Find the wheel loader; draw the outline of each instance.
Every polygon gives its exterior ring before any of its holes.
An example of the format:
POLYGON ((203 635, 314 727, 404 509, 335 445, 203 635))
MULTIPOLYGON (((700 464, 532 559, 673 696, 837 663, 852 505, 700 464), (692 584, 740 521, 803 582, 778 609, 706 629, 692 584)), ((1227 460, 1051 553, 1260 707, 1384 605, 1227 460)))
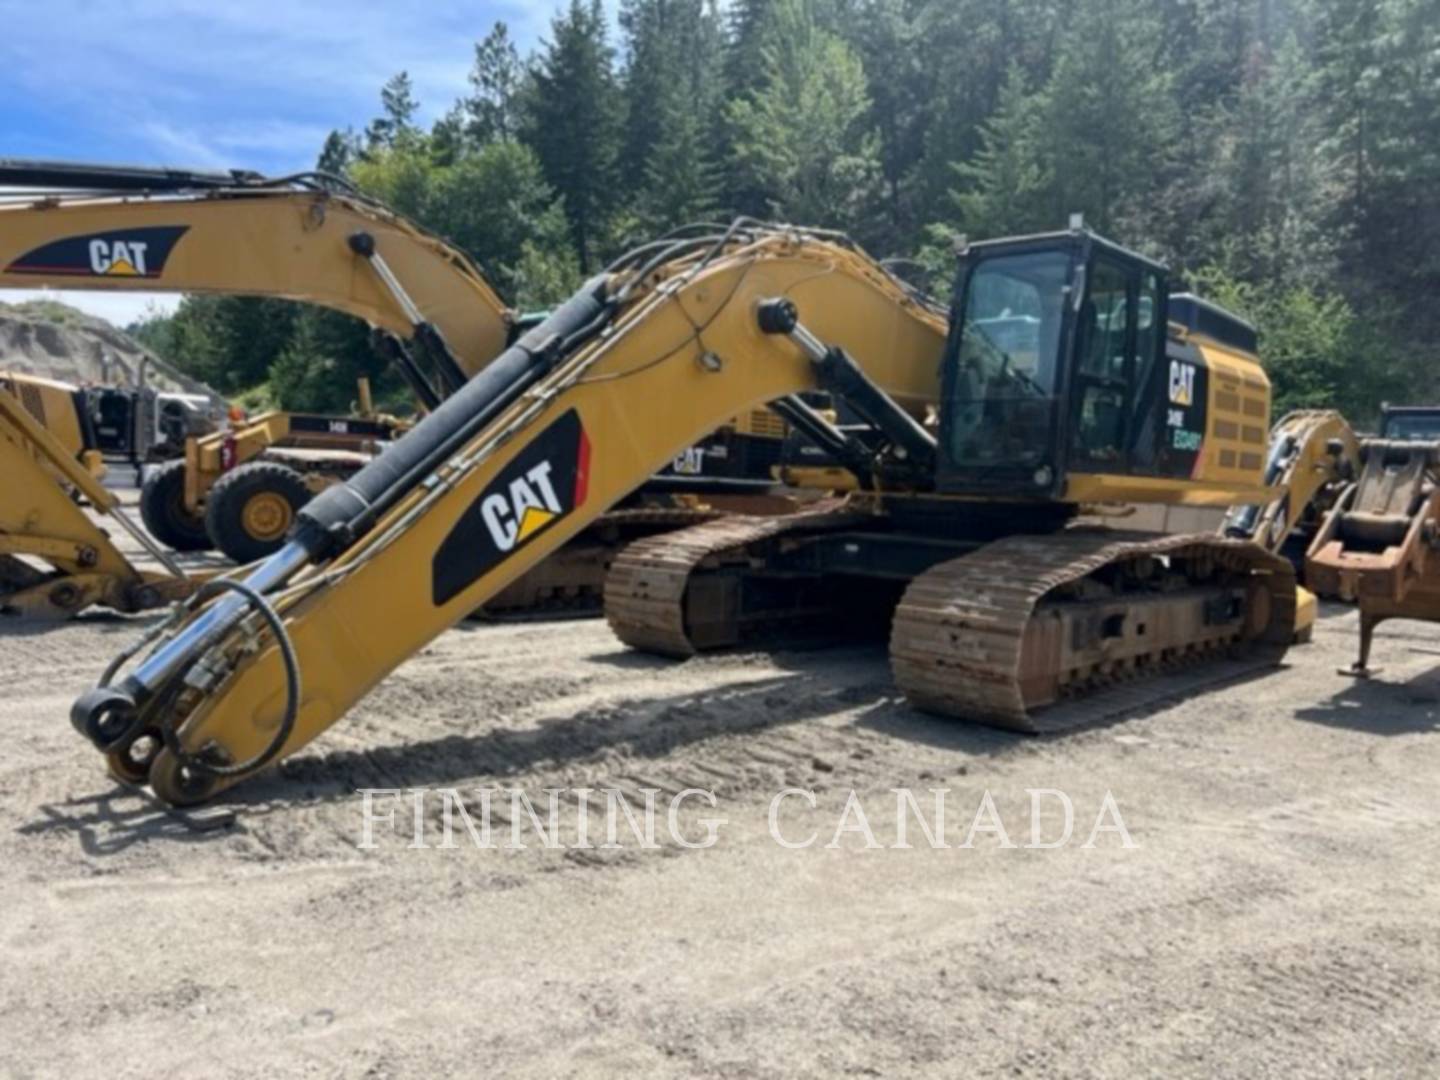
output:
POLYGON ((607 618, 625 643, 673 656, 805 630, 864 628, 889 635, 895 683, 916 707, 939 715, 1029 731, 1055 731, 1280 662, 1294 633, 1295 577, 1291 563, 1252 542, 1218 536, 1134 534, 1082 523, 1087 504, 1125 502, 1218 506, 1272 501, 1263 480, 1270 391, 1248 325, 1195 297, 1170 294, 1165 267, 1083 229, 968 245, 948 308, 918 293, 840 234, 740 220, 723 229, 698 228, 627 254, 585 285, 365 469, 306 504, 285 547, 260 564, 215 583, 118 657, 106 680, 74 702, 70 720, 119 776, 174 804, 198 804, 309 744, 405 659, 535 567, 724 419, 770 402, 857 477, 855 493, 784 518, 733 517, 634 543, 615 561, 606 584, 607 618), (867 439, 832 424, 803 395, 825 392, 869 425, 867 439))
MULTIPOLYGON (((361 318, 372 327, 375 347, 404 377, 421 409, 434 410, 525 331, 530 322, 505 307, 472 259, 333 177, 310 173, 274 179, 243 171, 213 172, 0 160, 0 285, 18 288, 207 292, 275 297, 317 304, 361 318)), ((262 558, 280 547, 299 510, 316 492, 362 465, 353 452, 394 434, 395 424, 362 419, 274 413, 255 418, 227 433, 189 441, 183 462, 153 470, 142 500, 142 516, 155 535, 175 550, 198 550, 215 543, 238 562, 262 558)), ((682 448, 628 504, 578 538, 565 557, 493 600, 505 612, 597 607, 605 568, 621 544, 657 531, 711 518, 728 506, 753 508, 771 486, 768 446, 780 444, 775 419, 762 410, 723 421, 694 446, 682 448)))
POLYGON ((281 543, 298 509, 322 488, 354 473, 411 425, 407 420, 374 413, 367 378, 360 378, 356 413, 342 416, 269 410, 252 417, 236 416, 225 429, 186 440, 180 457, 147 471, 141 491, 140 510, 148 531, 176 552, 218 549, 235 563, 249 563, 272 553, 281 543))

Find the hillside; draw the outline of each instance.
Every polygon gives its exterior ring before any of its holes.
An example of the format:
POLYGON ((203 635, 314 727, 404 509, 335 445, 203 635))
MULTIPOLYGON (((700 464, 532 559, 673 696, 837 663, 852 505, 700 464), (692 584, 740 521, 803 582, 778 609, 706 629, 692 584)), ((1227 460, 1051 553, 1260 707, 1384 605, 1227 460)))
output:
POLYGON ((16 304, 0 303, 0 369, 44 376, 78 384, 135 385, 145 358, 150 360, 144 375, 147 385, 164 390, 208 392, 202 385, 185 380, 131 337, 109 323, 55 300, 39 300, 16 304))

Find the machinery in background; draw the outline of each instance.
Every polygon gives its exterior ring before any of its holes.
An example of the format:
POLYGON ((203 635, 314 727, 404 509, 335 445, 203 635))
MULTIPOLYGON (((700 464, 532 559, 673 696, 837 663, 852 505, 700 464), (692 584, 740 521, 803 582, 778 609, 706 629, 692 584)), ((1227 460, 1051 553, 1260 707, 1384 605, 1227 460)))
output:
MULTIPOLYGON (((1344 417, 1335 410, 1298 410, 1286 415, 1272 427, 1264 477, 1267 488, 1280 495, 1267 503, 1232 508, 1221 527, 1223 535, 1253 540, 1272 552, 1285 556, 1304 575, 1306 553, 1327 517, 1360 470, 1359 438, 1344 417)), ((1304 576, 1305 586, 1297 592, 1296 642, 1310 641, 1318 611, 1316 595, 1335 596, 1304 576)))
MULTIPOLYGON (((273 179, 243 171, 207 172, 0 160, 0 285, 18 288, 208 292, 285 298, 340 310, 370 324, 376 350, 403 375, 421 409, 434 410, 535 322, 506 308, 473 259, 335 177, 311 173, 273 179)), ((225 432, 186 441, 183 459, 150 471, 140 508, 153 535, 178 552, 218 548, 240 563, 262 558, 279 548, 298 510, 318 491, 353 472, 400 430, 393 422, 366 416, 356 418, 266 413, 225 432)), ((614 517, 592 530, 564 560, 508 593, 516 608, 598 610, 599 584, 617 549, 630 539, 706 519, 725 508, 760 509, 773 482, 768 471, 784 433, 762 406, 725 424, 700 445, 685 449, 614 517)))
POLYGON ((0 392, 0 477, 4 477, 4 498, 0 500, 0 616, 48 619, 68 617, 95 603, 128 612, 157 607, 189 595, 196 586, 151 539, 126 516, 115 496, 101 485, 99 456, 76 431, 76 420, 86 412, 73 398, 73 387, 11 375, 0 392), (103 528, 81 506, 83 499, 102 520, 115 520, 162 566, 162 572, 139 571, 120 551, 103 528), (48 416, 38 419, 34 410, 39 397, 48 416))
POLYGON ((1300 567, 1316 533, 1360 469, 1359 437, 1340 413, 1333 410, 1299 410, 1286 415, 1272 427, 1264 477, 1266 486, 1281 495, 1267 503, 1232 508, 1223 525, 1226 535, 1254 540, 1271 551, 1284 554, 1300 567))
POLYGON ((856 477, 857 493, 783 518, 733 517, 637 542, 618 557, 606 580, 606 617, 629 645, 678 656, 729 644, 763 644, 788 631, 889 633, 894 679, 911 703, 929 712, 1027 731, 1055 731, 1277 663, 1293 636, 1295 581, 1292 565, 1251 542, 1215 536, 1134 534, 1075 524, 1081 505, 1123 502, 1223 506, 1269 501, 1263 481, 1269 390, 1248 325, 1192 297, 1169 295, 1166 268, 1075 226, 1066 232, 972 245, 962 255, 950 316, 839 235, 740 221, 721 231, 699 228, 628 254, 590 282, 367 467, 309 502, 282 550, 157 626, 72 707, 71 720, 118 775, 175 804, 197 804, 305 746, 417 649, 512 585, 724 420, 769 402, 856 477), (801 397, 814 390, 829 394, 880 434, 875 444, 852 439, 801 397), (1026 320, 1004 346, 989 334, 995 319, 1026 320))
POLYGON ((357 413, 347 416, 269 411, 250 417, 237 416, 226 429, 184 441, 180 457, 147 472, 141 491, 140 516, 153 536, 177 552, 217 549, 237 563, 247 563, 270 554, 281 544, 299 509, 323 488, 355 473, 410 425, 409 421, 374 413, 367 379, 360 379, 357 413))
POLYGON ((1358 480, 1345 490, 1313 539, 1306 558, 1306 578, 1319 592, 1357 602, 1360 613, 1359 657, 1348 672, 1362 678, 1374 673, 1369 664, 1376 629, 1385 619, 1402 618, 1440 622, 1440 407, 1385 407, 1378 437, 1359 441, 1361 467, 1358 480))
POLYGON ((169 460, 183 454, 188 440, 217 431, 223 419, 213 408, 211 400, 204 395, 110 386, 92 386, 81 390, 87 402, 96 445, 104 457, 123 460, 137 467, 169 460))
POLYGON ((182 455, 187 440, 215 432, 220 424, 208 398, 198 395, 111 386, 79 386, 38 376, 0 370, 0 391, 10 394, 98 479, 104 478, 106 462, 120 461, 137 466, 182 455))

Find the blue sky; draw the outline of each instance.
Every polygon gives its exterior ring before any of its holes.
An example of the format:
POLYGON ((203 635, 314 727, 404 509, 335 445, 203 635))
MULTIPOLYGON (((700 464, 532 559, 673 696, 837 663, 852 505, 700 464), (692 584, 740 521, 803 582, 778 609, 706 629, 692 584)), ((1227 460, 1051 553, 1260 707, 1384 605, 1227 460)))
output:
MULTIPOLYGON (((0 156, 202 167, 243 167, 276 174, 310 167, 329 129, 363 125, 377 112, 379 87, 398 70, 410 72, 427 124, 465 92, 474 45, 497 20, 505 20, 523 52, 545 35, 559 0, 413 0, 409 3, 371 0, 0 0, 0 156)), ((148 297, 72 293, 65 300, 114 320, 126 322, 147 308, 148 297)), ((0 299, 24 299, 22 294, 0 290, 0 299)))

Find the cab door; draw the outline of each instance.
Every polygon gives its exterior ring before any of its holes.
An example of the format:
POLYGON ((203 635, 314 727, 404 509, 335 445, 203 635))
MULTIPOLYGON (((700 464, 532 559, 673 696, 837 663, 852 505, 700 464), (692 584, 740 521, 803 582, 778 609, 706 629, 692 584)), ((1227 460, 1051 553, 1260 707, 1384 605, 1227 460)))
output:
POLYGON ((1085 297, 1078 312, 1071 386, 1069 456, 1072 469, 1089 472, 1129 471, 1129 439, 1135 396, 1139 294, 1139 267, 1101 251, 1094 256, 1088 270, 1085 297))
POLYGON ((1088 268, 1085 298, 1077 311, 1068 421, 1069 467, 1082 472, 1153 472, 1159 435, 1154 420, 1159 410, 1156 394, 1161 389, 1166 330, 1167 282, 1155 266, 1103 251, 1095 253, 1088 268))

